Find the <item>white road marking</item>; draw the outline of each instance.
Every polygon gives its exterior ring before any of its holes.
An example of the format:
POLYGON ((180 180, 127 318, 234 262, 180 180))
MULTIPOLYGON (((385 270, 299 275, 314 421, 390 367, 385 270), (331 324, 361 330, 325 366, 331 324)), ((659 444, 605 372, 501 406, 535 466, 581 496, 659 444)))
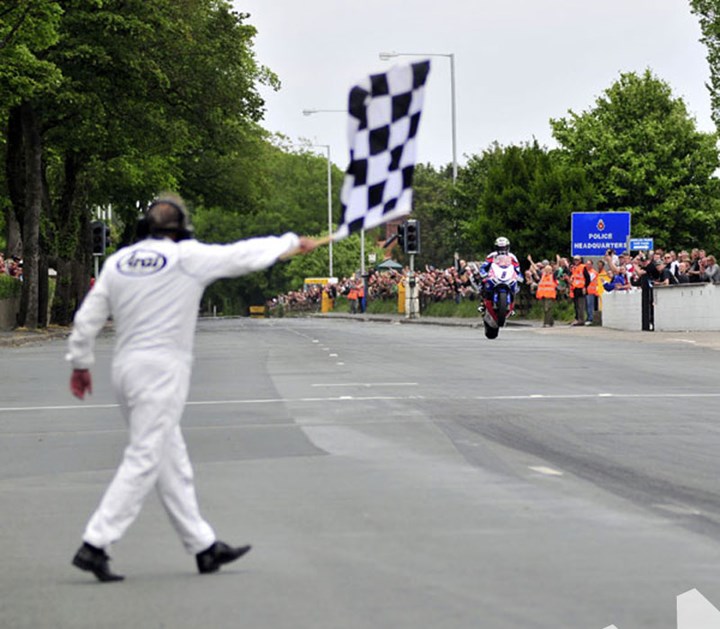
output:
POLYGON ((80 404, 76 405, 37 406, 19 407, 0 407, 0 412, 11 412, 34 411, 45 411, 86 410, 109 409, 118 407, 118 404, 80 404))
POLYGON ((699 515, 702 513, 700 511, 691 507, 687 507, 683 505, 673 504, 656 504, 652 506, 675 514, 682 515, 699 515))
POLYGON ((338 354, 336 353, 331 353, 330 352, 329 357, 338 357, 338 354))
MULTIPOLYGON (((463 398, 484 401, 562 400, 573 399, 610 399, 614 400, 631 399, 716 398, 720 397, 720 393, 649 393, 627 394, 590 393, 586 394, 562 395, 542 395, 536 394, 493 396, 478 396, 463 398)), ((385 400, 392 401, 415 400, 435 400, 446 399, 440 392, 437 396, 426 395, 364 396, 355 396, 291 398, 200 400, 187 402, 187 406, 240 405, 329 402, 347 399, 359 401, 372 401, 385 400)), ((0 407, 0 413, 35 411, 62 411, 91 410, 117 408, 117 404, 85 404, 71 405, 17 406, 0 407)), ((417 383, 337 383, 333 384, 320 384, 311 386, 388 386, 392 387, 405 386, 417 386, 417 383)))
POLYGON ((652 398, 656 399, 679 398, 715 398, 720 397, 720 393, 669 393, 660 392, 656 393, 621 394, 603 393, 573 394, 547 394, 543 395, 539 394, 510 395, 498 396, 476 396, 472 399, 479 400, 497 401, 508 400, 534 400, 538 399, 547 400, 567 400, 601 398, 626 399, 645 399, 652 398))
POLYGON ((544 475, 553 476, 563 476, 563 472, 549 467, 543 466, 529 466, 529 469, 544 475))
POLYGON ((391 382, 373 383, 351 382, 349 383, 313 383, 311 387, 321 387, 325 388, 334 387, 391 387, 412 386, 416 386, 419 384, 415 382, 405 382, 395 383, 391 382))

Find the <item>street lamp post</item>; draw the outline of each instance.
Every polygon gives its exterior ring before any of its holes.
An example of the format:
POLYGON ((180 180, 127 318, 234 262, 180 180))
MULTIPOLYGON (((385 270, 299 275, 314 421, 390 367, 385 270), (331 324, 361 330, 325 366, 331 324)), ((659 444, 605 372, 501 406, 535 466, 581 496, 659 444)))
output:
POLYGON ((455 184, 457 179, 457 139, 455 81, 455 76, 454 53, 404 53, 392 51, 394 52, 383 52, 379 53, 380 59, 385 60, 401 56, 417 56, 430 57, 437 56, 449 58, 450 62, 451 96, 451 115, 452 137, 452 164, 453 184, 455 184))
POLYGON ((328 245, 329 257, 329 278, 333 278, 333 243, 331 238, 333 233, 332 218, 332 180, 331 157, 331 147, 327 144, 314 144, 310 146, 327 149, 327 197, 328 219, 328 234, 330 238, 328 245))
MULTIPOLYGON (((328 204, 328 235, 332 238, 332 173, 331 168, 330 145, 319 145, 312 145, 328 149, 327 150, 328 204)), ((318 113, 344 113, 346 110, 338 109, 302 109, 303 115, 308 116, 318 113)), ((333 277, 333 244, 331 239, 329 243, 329 277, 333 277)))

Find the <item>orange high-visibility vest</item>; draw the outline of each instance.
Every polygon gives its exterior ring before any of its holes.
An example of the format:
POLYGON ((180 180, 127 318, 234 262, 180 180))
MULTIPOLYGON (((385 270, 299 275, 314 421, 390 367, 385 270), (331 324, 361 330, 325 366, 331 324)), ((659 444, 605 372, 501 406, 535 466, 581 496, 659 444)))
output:
POLYGON ((537 299, 556 299, 558 282, 552 273, 548 274, 543 274, 538 285, 536 293, 537 299))
POLYGON ((596 271, 588 269, 589 274, 591 279, 590 283, 587 288, 588 294, 594 295, 598 295, 598 280, 597 282, 598 275, 596 271))
POLYGON ((577 264, 572 269, 572 285, 573 289, 578 288, 585 288, 586 286, 584 274, 585 267, 584 264, 577 264))

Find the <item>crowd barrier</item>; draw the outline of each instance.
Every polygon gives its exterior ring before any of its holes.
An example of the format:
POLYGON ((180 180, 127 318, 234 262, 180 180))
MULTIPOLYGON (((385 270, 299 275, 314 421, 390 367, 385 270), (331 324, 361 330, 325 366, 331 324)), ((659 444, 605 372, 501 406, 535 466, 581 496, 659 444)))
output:
MULTIPOLYGON (((653 287, 654 331, 720 331, 720 285, 701 283, 653 287)), ((603 312, 602 316, 603 326, 615 329, 635 331, 642 330, 642 290, 636 289, 629 291, 613 291, 602 295, 603 312)))

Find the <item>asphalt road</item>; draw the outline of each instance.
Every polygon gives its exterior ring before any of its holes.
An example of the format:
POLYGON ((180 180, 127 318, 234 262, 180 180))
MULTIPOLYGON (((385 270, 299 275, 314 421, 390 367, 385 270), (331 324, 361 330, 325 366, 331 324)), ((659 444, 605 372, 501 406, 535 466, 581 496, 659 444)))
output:
POLYGON ((93 398, 80 404, 68 394, 63 340, 1 349, 0 406, 0 628, 174 628, 442 629, 675 628, 676 596, 694 588, 720 606, 720 517, 717 335, 638 335, 595 329, 512 327, 490 342, 476 328, 316 319, 261 320, 233 319, 200 322, 194 380, 184 424, 203 512, 224 540, 255 545, 248 556, 216 575, 198 576, 153 495, 128 535, 111 550, 114 569, 128 576, 123 584, 101 584, 69 565, 83 528, 121 456, 126 436, 107 381, 112 337, 100 338, 93 398))

